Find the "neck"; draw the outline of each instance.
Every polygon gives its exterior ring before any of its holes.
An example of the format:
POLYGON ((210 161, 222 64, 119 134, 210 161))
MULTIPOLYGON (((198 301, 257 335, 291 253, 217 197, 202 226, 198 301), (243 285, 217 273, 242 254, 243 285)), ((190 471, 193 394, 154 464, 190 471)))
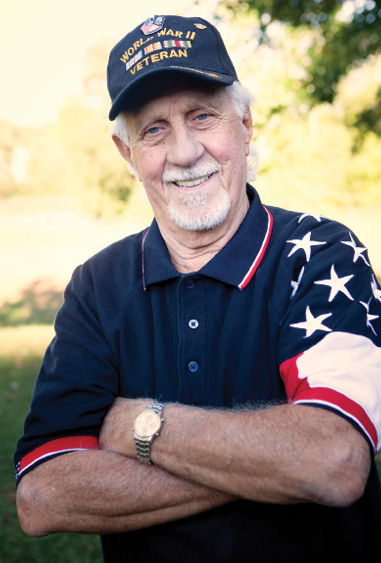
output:
POLYGON ((220 225, 212 229, 205 231, 188 231, 171 225, 170 229, 166 224, 161 225, 157 217, 158 225, 164 240, 166 243, 173 266, 181 273, 190 273, 197 272, 213 258, 229 241, 235 234, 243 220, 249 208, 249 202, 246 197, 246 204, 236 216, 233 221, 228 221, 230 213, 225 221, 220 225))

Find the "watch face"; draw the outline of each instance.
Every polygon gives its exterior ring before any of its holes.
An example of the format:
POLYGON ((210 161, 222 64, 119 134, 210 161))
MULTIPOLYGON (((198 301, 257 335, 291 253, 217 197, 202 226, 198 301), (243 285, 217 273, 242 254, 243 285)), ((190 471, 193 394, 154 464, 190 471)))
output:
POLYGON ((148 437, 152 436, 160 429, 161 423, 161 419, 159 415, 155 412, 151 410, 147 410, 140 413, 136 418, 134 424, 134 430, 136 434, 140 437, 148 437))

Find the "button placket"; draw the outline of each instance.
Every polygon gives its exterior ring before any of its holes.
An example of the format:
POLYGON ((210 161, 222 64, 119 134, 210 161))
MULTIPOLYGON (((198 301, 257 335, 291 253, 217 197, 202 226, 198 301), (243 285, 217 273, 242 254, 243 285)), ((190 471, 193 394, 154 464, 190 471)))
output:
POLYGON ((187 401, 191 401, 197 404, 201 403, 204 399, 204 394, 205 386, 204 382, 205 374, 204 366, 205 362, 205 352, 206 340, 204 316, 205 306, 204 300, 205 298, 203 280, 200 278, 191 278, 183 279, 180 288, 180 303, 181 310, 179 318, 179 329, 181 337, 180 346, 181 353, 179 358, 180 382, 181 394, 187 401))

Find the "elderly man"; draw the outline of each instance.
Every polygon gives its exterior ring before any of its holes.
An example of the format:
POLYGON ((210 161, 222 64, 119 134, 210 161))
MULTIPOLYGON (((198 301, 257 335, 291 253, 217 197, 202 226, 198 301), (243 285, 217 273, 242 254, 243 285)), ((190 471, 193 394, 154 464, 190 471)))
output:
POLYGON ((219 33, 209 22, 196 18, 155 16, 128 34, 112 49, 108 67, 108 84, 112 102, 110 120, 116 120, 113 137, 121 155, 132 165, 142 182, 156 217, 149 228, 106 249, 75 270, 56 320, 56 335, 44 358, 25 429, 15 456, 18 485, 18 510, 22 528, 33 537, 58 532, 101 533, 105 561, 215 562, 288 561, 367 561, 374 555, 381 529, 380 490, 373 456, 381 444, 381 293, 364 248, 346 227, 321 217, 263 206, 256 191, 245 182, 252 126, 247 94, 239 82, 219 33))

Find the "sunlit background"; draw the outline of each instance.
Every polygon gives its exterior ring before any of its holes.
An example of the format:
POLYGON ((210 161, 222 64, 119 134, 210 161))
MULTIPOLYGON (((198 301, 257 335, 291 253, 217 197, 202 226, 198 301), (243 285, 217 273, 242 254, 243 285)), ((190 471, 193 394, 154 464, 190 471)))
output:
POLYGON ((19 528, 15 507, 12 456, 17 438, 22 434, 22 426, 44 349, 52 336, 52 322, 73 269, 104 246, 146 226, 153 216, 140 185, 132 177, 110 140, 109 103, 105 78, 109 49, 130 30, 154 14, 198 15, 212 21, 221 32, 243 84, 255 94, 253 140, 260 154, 259 173, 255 185, 265 203, 339 219, 354 230, 368 250, 377 275, 381 278, 381 8, 375 0, 201 0, 123 1, 57 0, 1 0, 0 33, 0 560, 6 563, 101 562, 98 540, 93 537, 54 536, 37 541, 26 537, 19 528))
POLYGON ((109 138, 109 101, 104 78, 109 50, 126 32, 157 12, 199 15, 213 21, 221 31, 243 83, 255 94, 256 102, 253 107, 255 126, 254 138, 261 160, 257 186, 265 202, 325 214, 348 223, 358 233, 370 250, 376 270, 381 273, 381 255, 377 241, 380 230, 376 213, 381 205, 380 123, 381 61, 377 51, 379 44, 380 13, 374 0, 322 1, 261 1, 175 0, 132 2, 113 0, 108 2, 41 0, 16 0, 2 4, 0 43, 0 256, 3 273, 0 279, 0 318, 9 323, 35 320, 28 310, 26 297, 38 296, 51 290, 61 292, 74 267, 105 245, 145 226, 152 216, 141 189, 131 177, 109 138), (365 29, 353 44, 344 29, 352 22, 365 29), (329 36, 336 38, 330 47, 329 36))
MULTIPOLYGON (((89 0, 12 0, 12 2, 1 1, 0 67, 1 71, 0 119, 8 119, 19 125, 39 126, 57 118, 60 107, 69 95, 80 95, 82 86, 83 70, 82 65, 88 49, 102 38, 109 38, 111 42, 122 37, 131 29, 156 12, 159 6, 163 13, 184 13, 191 2, 187 0, 164 0, 158 3, 151 0, 136 2, 113 0, 105 2, 96 2, 89 0)), ((208 0, 201 11, 208 15, 208 0)))

